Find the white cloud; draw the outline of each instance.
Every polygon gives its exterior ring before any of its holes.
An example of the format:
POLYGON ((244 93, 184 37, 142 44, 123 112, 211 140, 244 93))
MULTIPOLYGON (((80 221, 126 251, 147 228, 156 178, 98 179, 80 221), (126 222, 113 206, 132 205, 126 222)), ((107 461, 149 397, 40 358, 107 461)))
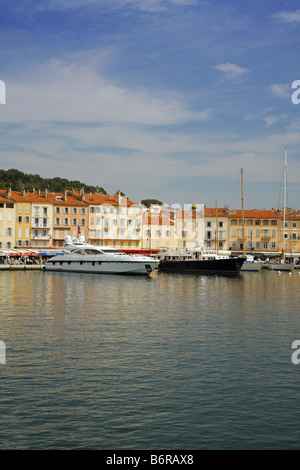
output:
POLYGON ((273 84, 268 87, 268 89, 273 95, 284 98, 289 98, 290 100, 291 94, 291 86, 287 83, 281 83, 279 84, 273 84))
POLYGON ((282 23, 300 23, 300 10, 297 10, 293 12, 283 11, 277 12, 272 15, 273 18, 278 21, 282 23))
POLYGON ((170 125, 182 123, 188 121, 201 121, 211 118, 212 111, 208 109, 197 111, 191 111, 180 97, 164 96, 153 94, 150 90, 141 88, 132 90, 117 85, 104 76, 97 73, 93 64, 83 64, 71 63, 56 59, 52 59, 43 65, 30 76, 24 77, 22 81, 9 82, 9 91, 4 115, 6 122, 13 122, 33 120, 83 122, 111 122, 134 123, 141 125, 170 125))
POLYGON ((222 63, 217 66, 213 67, 216 69, 224 73, 225 77, 229 80, 233 80, 238 79, 246 75, 249 71, 248 69, 239 66, 235 64, 231 63, 227 62, 229 63, 222 63))

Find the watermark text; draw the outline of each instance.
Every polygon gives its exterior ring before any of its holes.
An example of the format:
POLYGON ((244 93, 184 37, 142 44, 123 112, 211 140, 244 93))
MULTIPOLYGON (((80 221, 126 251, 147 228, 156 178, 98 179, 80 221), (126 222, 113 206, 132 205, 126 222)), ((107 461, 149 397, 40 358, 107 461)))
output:
POLYGON ((2 80, 0 80, 0 104, 6 104, 6 85, 4 81, 2 80))
POLYGON ((0 364, 6 364, 6 346, 4 341, 0 341, 0 364))

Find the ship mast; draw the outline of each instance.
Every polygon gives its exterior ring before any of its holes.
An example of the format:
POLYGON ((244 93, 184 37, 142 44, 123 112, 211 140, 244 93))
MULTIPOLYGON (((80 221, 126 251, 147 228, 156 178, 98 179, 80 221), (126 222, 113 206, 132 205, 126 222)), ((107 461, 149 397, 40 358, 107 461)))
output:
POLYGON ((241 186, 242 204, 242 239, 243 253, 243 257, 245 257, 245 244, 244 227, 244 199, 243 182, 243 168, 241 168, 241 186))
POLYGON ((218 214, 217 203, 217 199, 216 202, 216 250, 218 255, 219 250, 219 246, 218 231, 218 214))
POLYGON ((284 167, 284 191, 283 210, 283 231, 282 258, 283 260, 285 257, 285 250, 284 246, 285 242, 285 230, 286 210, 286 203, 287 183, 287 152, 285 148, 284 167))

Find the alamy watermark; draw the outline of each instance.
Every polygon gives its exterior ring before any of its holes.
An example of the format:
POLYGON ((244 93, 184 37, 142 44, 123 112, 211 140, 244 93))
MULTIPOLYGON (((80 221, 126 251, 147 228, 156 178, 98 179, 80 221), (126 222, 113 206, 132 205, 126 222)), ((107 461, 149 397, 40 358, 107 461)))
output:
POLYGON ((0 104, 6 104, 6 85, 4 81, 2 80, 0 80, 0 104))
POLYGON ((299 98, 300 92, 300 80, 294 80, 292 84, 291 88, 296 90, 292 93, 291 99, 293 104, 299 104, 300 102, 300 96, 299 98))
POLYGON ((300 340, 294 340, 291 347, 292 349, 296 349, 293 353, 291 357, 291 359, 292 363, 296 365, 300 364, 300 340))
POLYGON ((6 346, 4 341, 0 341, 0 364, 6 364, 6 346))

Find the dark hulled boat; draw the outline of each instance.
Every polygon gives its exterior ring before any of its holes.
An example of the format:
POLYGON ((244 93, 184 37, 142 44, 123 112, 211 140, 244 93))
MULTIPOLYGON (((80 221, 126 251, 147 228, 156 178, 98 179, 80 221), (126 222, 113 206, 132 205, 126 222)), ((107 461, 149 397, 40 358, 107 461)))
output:
POLYGON ((196 248, 194 249, 185 249, 167 250, 159 252, 157 256, 160 261, 159 269, 163 271, 186 272, 196 272, 211 273, 239 273, 246 258, 240 257, 231 257, 224 255, 220 255, 212 250, 207 251, 196 248))

